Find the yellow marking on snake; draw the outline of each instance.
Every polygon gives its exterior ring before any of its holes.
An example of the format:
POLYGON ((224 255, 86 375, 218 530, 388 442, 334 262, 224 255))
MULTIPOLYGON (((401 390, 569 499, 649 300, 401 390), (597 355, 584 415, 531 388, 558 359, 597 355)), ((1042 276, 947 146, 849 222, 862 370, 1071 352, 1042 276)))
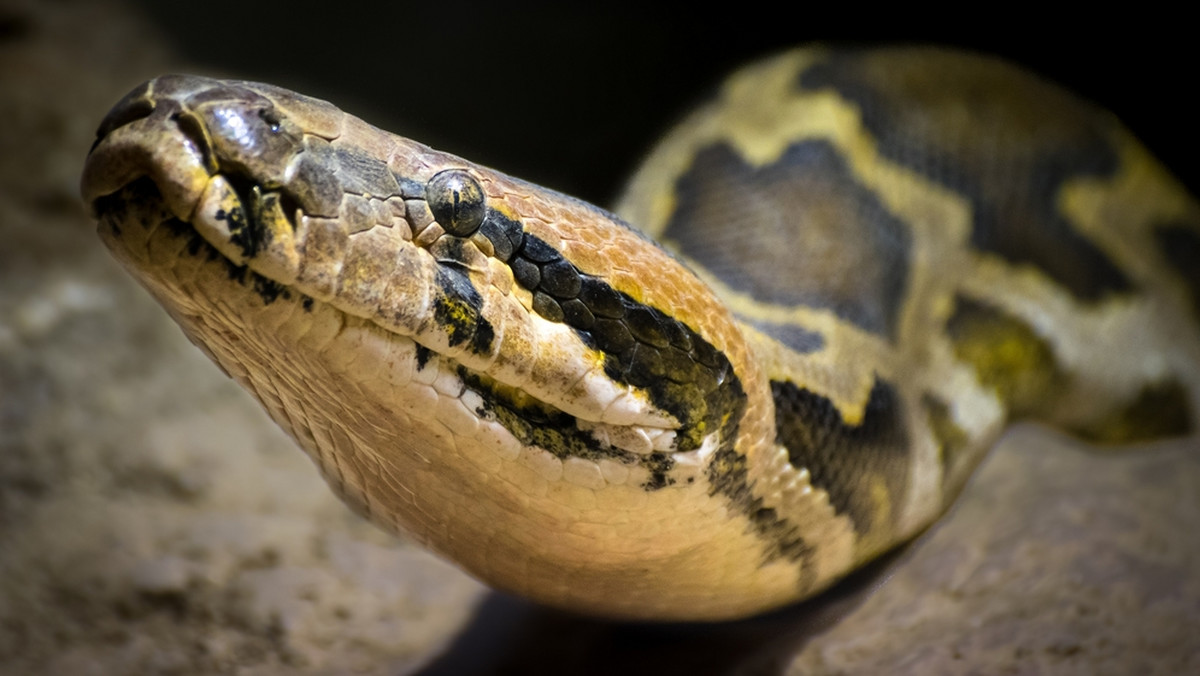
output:
POLYGON ((810 596, 935 522, 1004 428, 1016 418, 1034 418, 1095 440, 1123 442, 1194 433, 1200 410, 1200 206, 1112 116, 1038 78, 991 58, 936 49, 806 49, 750 65, 668 136, 634 176, 617 215, 372 127, 329 104, 268 85, 168 75, 139 86, 108 113, 83 171, 83 193, 106 245, 218 366, 248 389, 311 457, 343 500, 383 528, 407 533, 494 586, 564 608, 611 617, 696 620, 742 617, 810 596))

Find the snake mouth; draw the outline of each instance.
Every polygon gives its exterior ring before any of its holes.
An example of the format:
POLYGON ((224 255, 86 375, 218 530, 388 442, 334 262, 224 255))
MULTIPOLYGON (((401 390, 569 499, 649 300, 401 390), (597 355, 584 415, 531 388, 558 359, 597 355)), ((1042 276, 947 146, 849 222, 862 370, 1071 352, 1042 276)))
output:
MULTIPOLYGON (((410 354, 415 383, 439 391, 438 396, 455 398, 482 422, 499 424, 522 447, 538 447, 563 461, 573 458, 627 468, 615 471, 622 475, 637 467, 635 476, 645 490, 656 490, 677 483, 672 471, 679 461, 672 452, 675 431, 659 428, 615 426, 584 419, 434 351, 409 338, 389 332, 390 356, 410 354), (449 381, 458 381, 458 387, 444 384, 449 381)), ((117 240, 147 241, 160 229, 165 238, 184 242, 184 247, 171 249, 223 268, 215 277, 244 289, 266 307, 281 301, 298 303, 304 312, 315 312, 318 305, 339 315, 338 324, 353 325, 358 319, 329 304, 287 287, 229 259, 203 238, 191 224, 175 217, 158 187, 149 176, 141 176, 114 192, 97 198, 92 205, 100 220, 103 237, 123 261, 142 254, 129 252, 128 243, 117 240), (127 223, 139 224, 148 240, 136 240, 120 230, 127 223)), ((160 281, 138 271, 143 262, 135 262, 129 268, 171 310, 195 344, 207 353, 229 375, 246 369, 230 367, 228 357, 222 359, 208 343, 212 339, 198 336, 189 316, 196 311, 179 311, 171 306, 182 293, 179 288, 163 291, 160 281)), ((148 244, 147 251, 164 245, 148 244)))

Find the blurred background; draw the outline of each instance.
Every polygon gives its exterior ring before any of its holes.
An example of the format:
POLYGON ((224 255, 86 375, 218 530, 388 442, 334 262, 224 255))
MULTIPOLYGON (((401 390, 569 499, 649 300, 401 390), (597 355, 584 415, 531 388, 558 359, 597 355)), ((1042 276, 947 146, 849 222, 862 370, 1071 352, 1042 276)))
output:
POLYGON ((855 4, 726 2, 714 9, 635 3, 379 2, 366 1, 261 3, 232 0, 208 0, 201 5, 138 0, 140 6, 185 59, 242 79, 266 81, 327 99, 385 129, 602 205, 612 204, 624 180, 656 139, 716 86, 725 74, 753 59, 806 43, 912 43, 954 46, 1003 56, 1061 83, 1118 114, 1177 174, 1195 186, 1194 134, 1187 133, 1196 118, 1190 73, 1196 62, 1193 39, 1182 35, 1182 18, 1128 7, 1118 15, 1051 15, 1046 10, 979 8, 949 13, 910 6, 877 10, 855 4))

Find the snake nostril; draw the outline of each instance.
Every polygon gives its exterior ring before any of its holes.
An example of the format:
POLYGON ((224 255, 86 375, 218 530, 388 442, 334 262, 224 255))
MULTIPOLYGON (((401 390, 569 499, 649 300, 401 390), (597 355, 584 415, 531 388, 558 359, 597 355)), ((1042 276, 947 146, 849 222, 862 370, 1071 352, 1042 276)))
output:
POLYGON ((89 151, 94 150, 97 145, 114 130, 129 124, 137 120, 149 117, 155 110, 154 100, 144 97, 146 91, 143 84, 143 88, 130 93, 120 102, 113 107, 102 121, 96 132, 96 137, 89 151))
POLYGON ((258 116, 269 128, 271 132, 276 133, 280 132, 282 125, 282 120, 276 111, 270 108, 263 108, 258 110, 258 116))
POLYGON ((187 111, 177 111, 170 116, 170 120, 175 124, 181 134, 193 143, 195 147, 203 156, 205 165, 210 173, 215 173, 220 169, 213 153, 207 132, 202 122, 193 114, 187 111))

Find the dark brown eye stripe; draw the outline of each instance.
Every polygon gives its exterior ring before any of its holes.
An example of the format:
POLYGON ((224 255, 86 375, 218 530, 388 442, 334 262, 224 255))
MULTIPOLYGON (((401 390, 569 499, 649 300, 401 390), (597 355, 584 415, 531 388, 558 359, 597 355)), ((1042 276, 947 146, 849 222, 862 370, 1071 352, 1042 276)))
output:
POLYGON ((808 469, 812 478, 812 484, 827 491, 836 512, 849 516, 860 535, 890 524, 877 523, 878 507, 873 492, 863 486, 876 478, 888 491, 887 501, 898 505, 906 488, 910 446, 901 399, 892 385, 876 378, 860 423, 847 425, 838 409, 828 398, 789 382, 773 381, 771 387, 776 409, 776 441, 788 450, 790 464, 799 469, 808 469))
POLYGON ((478 231, 491 242, 496 258, 507 263, 515 252, 521 248, 523 241, 523 229, 519 223, 508 218, 496 210, 489 210, 478 231))
MULTIPOLYGON (((728 358, 690 328, 660 310, 636 301, 597 277, 583 273, 546 242, 528 233, 522 234, 520 248, 515 250, 508 261, 518 284, 532 292, 534 311, 548 321, 565 323, 574 328, 587 345, 604 353, 604 373, 618 382, 647 391, 654 405, 671 414, 682 424, 677 447, 681 452, 698 448, 704 437, 731 424, 733 407, 744 405, 733 391, 741 389, 728 358)), ((505 231, 503 216, 488 215, 497 225, 494 231, 505 231)))

